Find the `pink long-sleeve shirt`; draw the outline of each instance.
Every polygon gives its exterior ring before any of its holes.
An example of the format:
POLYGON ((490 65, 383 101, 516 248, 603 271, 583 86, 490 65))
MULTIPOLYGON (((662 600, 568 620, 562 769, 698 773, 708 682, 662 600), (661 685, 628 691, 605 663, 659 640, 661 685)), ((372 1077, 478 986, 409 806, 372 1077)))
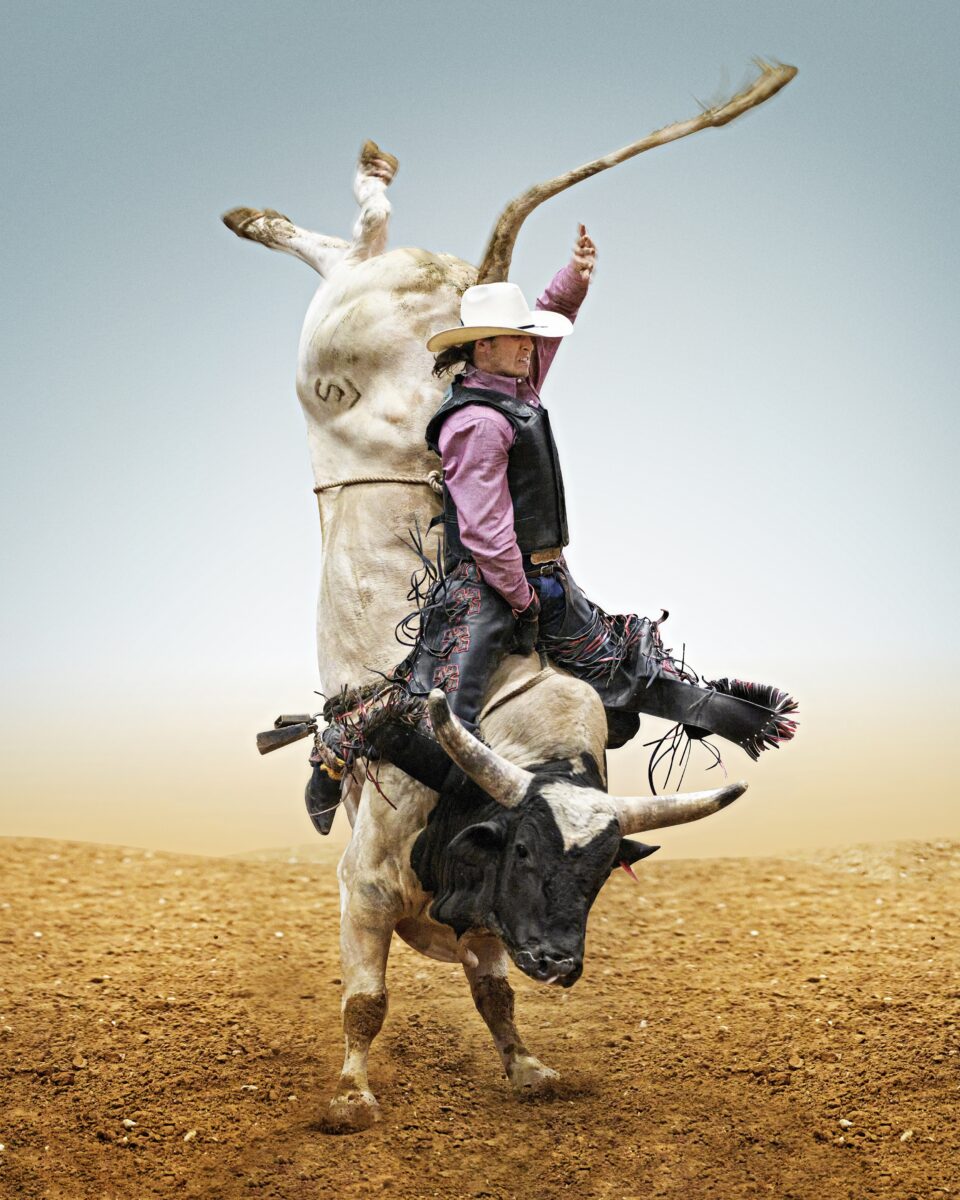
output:
MULTIPOLYGON (((457 508, 461 540, 476 561, 485 581, 503 597, 518 612, 529 604, 533 591, 526 579, 514 528, 513 507, 507 480, 508 455, 516 437, 512 424, 500 413, 488 406, 467 404, 450 415, 442 425, 438 440, 446 485, 457 508)), ((461 383, 464 388, 488 389, 513 397, 533 407, 540 407, 539 393, 562 339, 536 338, 529 378, 521 379, 487 373, 468 366, 461 383)), ((557 273, 538 300, 535 308, 561 313, 574 322, 589 286, 569 264, 557 273)))

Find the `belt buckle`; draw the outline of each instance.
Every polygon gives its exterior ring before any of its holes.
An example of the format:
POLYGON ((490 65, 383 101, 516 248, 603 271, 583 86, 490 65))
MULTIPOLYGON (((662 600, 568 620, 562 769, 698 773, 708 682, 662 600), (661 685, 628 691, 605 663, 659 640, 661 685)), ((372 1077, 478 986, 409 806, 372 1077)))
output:
POLYGON ((555 563, 560 557, 562 553, 562 547, 555 547, 531 553, 530 560, 533 565, 541 565, 551 563, 555 563))

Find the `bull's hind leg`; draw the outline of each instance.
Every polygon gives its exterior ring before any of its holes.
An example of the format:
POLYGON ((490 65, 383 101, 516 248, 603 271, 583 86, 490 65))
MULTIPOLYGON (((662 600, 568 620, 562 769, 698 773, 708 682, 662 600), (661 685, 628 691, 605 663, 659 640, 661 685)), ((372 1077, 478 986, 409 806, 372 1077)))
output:
POLYGON ((354 180, 354 194, 360 209, 353 231, 352 242, 307 230, 294 224, 288 217, 272 209, 258 210, 247 207, 237 207, 224 214, 222 220, 238 236, 262 244, 273 250, 290 254, 304 261, 325 278, 343 259, 362 260, 381 254, 386 247, 391 205, 385 193, 397 170, 398 160, 368 140, 362 147, 354 180))
POLYGON ((297 226, 287 217, 273 209, 257 210, 246 207, 238 207, 224 214, 222 220, 238 236, 261 244, 273 250, 287 253, 304 261, 325 278, 344 257, 350 246, 345 240, 316 233, 297 226))
POLYGON ((515 1092, 523 1096, 535 1095, 547 1090, 559 1077, 557 1072, 547 1067, 528 1051, 514 1023, 514 992, 507 978, 508 958, 500 943, 491 938, 469 942, 478 961, 476 967, 465 963, 464 968, 476 1006, 491 1032, 506 1074, 515 1092))
POLYGON ((345 1059, 336 1091, 330 1102, 322 1127, 328 1132, 347 1133, 367 1128, 380 1119, 379 1106, 369 1086, 367 1074, 367 1060, 371 1044, 382 1027, 387 1009, 385 971, 392 933, 398 917, 398 907, 375 880, 344 866, 352 854, 349 846, 341 866, 342 913, 341 918, 341 956, 343 979, 343 999, 342 1010, 345 1045, 345 1059))
POLYGON ((391 206, 385 191, 394 178, 399 162, 393 155, 381 150, 373 141, 367 141, 361 149, 354 182, 354 195, 361 209, 353 230, 353 240, 348 253, 350 260, 364 260, 380 254, 386 249, 391 206))

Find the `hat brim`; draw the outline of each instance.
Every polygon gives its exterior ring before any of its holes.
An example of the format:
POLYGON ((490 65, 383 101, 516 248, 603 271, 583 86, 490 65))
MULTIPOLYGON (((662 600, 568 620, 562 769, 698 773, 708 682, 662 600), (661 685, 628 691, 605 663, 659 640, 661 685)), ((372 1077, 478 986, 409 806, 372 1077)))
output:
POLYGON ((439 332, 431 336, 425 345, 428 351, 437 353, 449 347, 466 344, 480 339, 501 336, 516 336, 526 334, 532 337, 561 338, 573 332, 573 324, 568 318, 558 313, 542 310, 535 310, 536 322, 523 327, 493 326, 459 326, 439 332))

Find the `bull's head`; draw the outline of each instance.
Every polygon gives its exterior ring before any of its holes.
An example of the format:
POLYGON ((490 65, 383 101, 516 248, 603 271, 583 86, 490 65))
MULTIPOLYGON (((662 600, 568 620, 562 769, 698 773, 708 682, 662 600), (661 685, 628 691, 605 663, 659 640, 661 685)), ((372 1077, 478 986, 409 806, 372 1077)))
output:
POLYGON ((629 839, 629 835, 699 819, 725 807, 747 790, 744 782, 707 792, 649 797, 614 797, 605 793, 599 767, 588 753, 564 770, 528 771, 506 760, 470 734, 451 713, 443 692, 433 691, 428 702, 436 736, 452 760, 500 806, 492 818, 464 828, 447 847, 441 885, 432 913, 460 934, 471 928, 487 929, 500 936, 518 967, 535 980, 570 987, 581 976, 587 915, 601 887, 615 866, 632 863, 657 849, 629 839))

